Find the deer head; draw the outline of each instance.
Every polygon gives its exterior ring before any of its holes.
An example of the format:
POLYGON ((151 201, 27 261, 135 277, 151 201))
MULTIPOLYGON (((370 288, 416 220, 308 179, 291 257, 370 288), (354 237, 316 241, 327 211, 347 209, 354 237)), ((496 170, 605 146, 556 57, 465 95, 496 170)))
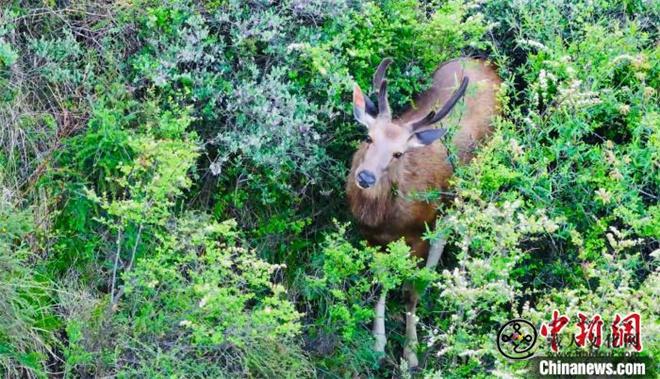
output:
POLYGON ((366 148, 362 161, 355 172, 355 179, 358 186, 365 190, 375 186, 387 170, 401 162, 405 157, 406 152, 412 149, 429 145, 446 134, 446 130, 442 128, 433 128, 435 124, 445 117, 464 93, 468 83, 468 78, 464 77, 460 85, 440 110, 431 112, 421 119, 405 123, 393 119, 387 96, 387 82, 385 75, 388 66, 392 63, 392 59, 385 57, 378 67, 373 78, 373 90, 377 95, 377 108, 369 97, 365 97, 359 86, 355 83, 353 93, 353 109, 356 120, 367 128, 368 134, 365 140, 366 148))

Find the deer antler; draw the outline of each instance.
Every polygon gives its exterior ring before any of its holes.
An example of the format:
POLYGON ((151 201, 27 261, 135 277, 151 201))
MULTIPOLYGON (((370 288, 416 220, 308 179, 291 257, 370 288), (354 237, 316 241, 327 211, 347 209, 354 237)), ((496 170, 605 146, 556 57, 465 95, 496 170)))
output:
POLYGON ((387 118, 391 118, 391 113, 387 97, 387 81, 385 77, 388 66, 394 61, 389 57, 383 59, 379 65, 374 75, 373 80, 373 91, 378 94, 378 116, 387 118))
POLYGON ((380 88, 378 95, 378 116, 388 119, 391 119, 391 113, 388 101, 387 94, 387 80, 383 80, 381 83, 380 88))
POLYGON ((464 96, 466 90, 469 82, 469 78, 465 75, 460 85, 454 92, 452 95, 438 112, 431 111, 429 114, 422 119, 413 123, 412 128, 413 131, 417 131, 424 127, 432 125, 436 123, 445 117, 453 108, 460 99, 460 98, 464 96))
POLYGON ((386 71, 388 67, 393 61, 390 57, 383 59, 377 68, 376 72, 374 73, 373 82, 373 91, 377 93, 380 91, 381 84, 385 77, 386 71))

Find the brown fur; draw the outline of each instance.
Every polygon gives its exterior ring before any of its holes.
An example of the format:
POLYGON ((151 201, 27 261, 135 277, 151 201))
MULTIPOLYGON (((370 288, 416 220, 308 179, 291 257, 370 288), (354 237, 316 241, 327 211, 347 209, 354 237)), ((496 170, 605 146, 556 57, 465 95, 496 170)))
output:
MULTIPOLYGON (((409 198, 412 193, 436 189, 447 190, 454 169, 448 158, 447 150, 441 141, 436 141, 430 145, 410 150, 399 159, 392 161, 375 187, 365 190, 358 187, 355 182, 355 171, 363 161, 367 146, 364 142, 354 155, 346 187, 350 208, 367 240, 374 245, 383 245, 403 237, 411 247, 415 256, 426 258, 429 246, 421 237, 427 225, 436 219, 436 205, 420 201, 414 201, 409 198)), ((484 140, 491 132, 490 122, 497 112, 497 91, 501 81, 493 67, 483 60, 465 58, 445 62, 434 72, 432 88, 416 97, 415 106, 402 114, 394 123, 402 125, 424 118, 430 111, 442 106, 466 74, 471 82, 463 101, 465 109, 451 143, 455 146, 461 163, 468 163, 474 155, 474 148, 484 140)))

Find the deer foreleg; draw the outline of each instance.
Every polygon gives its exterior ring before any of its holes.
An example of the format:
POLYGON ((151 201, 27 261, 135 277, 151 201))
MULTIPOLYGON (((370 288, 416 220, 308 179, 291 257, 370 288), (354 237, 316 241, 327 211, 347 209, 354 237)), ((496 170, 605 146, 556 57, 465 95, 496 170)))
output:
POLYGON ((442 235, 439 239, 431 243, 426 263, 426 268, 433 270, 438 264, 441 257, 443 253, 446 242, 446 238, 442 235))
POLYGON ((408 368, 416 368, 419 364, 416 352, 418 343, 416 325, 417 321, 416 314, 416 309, 418 301, 418 294, 413 284, 408 284, 408 298, 406 306, 406 339, 403 354, 408 363, 408 368))
MULTIPOLYGON (((419 295, 413 284, 409 284, 408 301, 406 305, 406 340, 404 350, 404 358, 407 360, 409 368, 416 368, 419 364, 416 352, 418 343, 416 323, 417 323, 416 310, 419 298, 419 295)), ((431 244, 426 263, 426 268, 433 270, 438 264, 444 250, 446 239, 443 235, 441 238, 431 244)))
POLYGON ((385 347, 387 342, 385 330, 385 313, 386 293, 385 289, 381 289, 381 292, 378 300, 375 306, 375 316, 373 326, 373 334, 375 341, 374 350, 377 352, 384 353, 385 347))

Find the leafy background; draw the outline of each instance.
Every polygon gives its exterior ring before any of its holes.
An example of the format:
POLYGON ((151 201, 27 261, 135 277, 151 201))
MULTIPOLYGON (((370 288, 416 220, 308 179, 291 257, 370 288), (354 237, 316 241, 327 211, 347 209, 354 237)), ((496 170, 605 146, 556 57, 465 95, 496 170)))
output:
POLYGON ((578 310, 601 314, 607 322, 617 313, 636 311, 642 315, 645 354, 659 358, 659 159, 660 152, 658 4, 652 1, 535 1, 391 0, 357 2, 349 0, 127 0, 123 1, 8 0, 0 8, 0 367, 6 377, 410 377, 401 359, 404 307, 397 286, 410 279, 427 290, 419 307, 421 377, 525 377, 525 364, 512 364, 495 351, 496 328, 517 315, 540 326, 556 308, 574 318, 578 310), (404 244, 395 242, 385 252, 366 246, 350 221, 343 188, 351 153, 364 135, 350 113, 350 87, 355 80, 365 89, 381 57, 394 57, 390 98, 396 111, 407 107, 413 94, 425 88, 437 63, 463 55, 489 56, 505 82, 501 92, 502 114, 494 123, 494 134, 471 165, 457 169, 452 202, 426 236, 432 240, 444 235, 450 240, 438 272, 417 271, 404 244), (393 289, 387 305, 388 349, 384 357, 375 354, 370 329, 378 285, 393 289))

